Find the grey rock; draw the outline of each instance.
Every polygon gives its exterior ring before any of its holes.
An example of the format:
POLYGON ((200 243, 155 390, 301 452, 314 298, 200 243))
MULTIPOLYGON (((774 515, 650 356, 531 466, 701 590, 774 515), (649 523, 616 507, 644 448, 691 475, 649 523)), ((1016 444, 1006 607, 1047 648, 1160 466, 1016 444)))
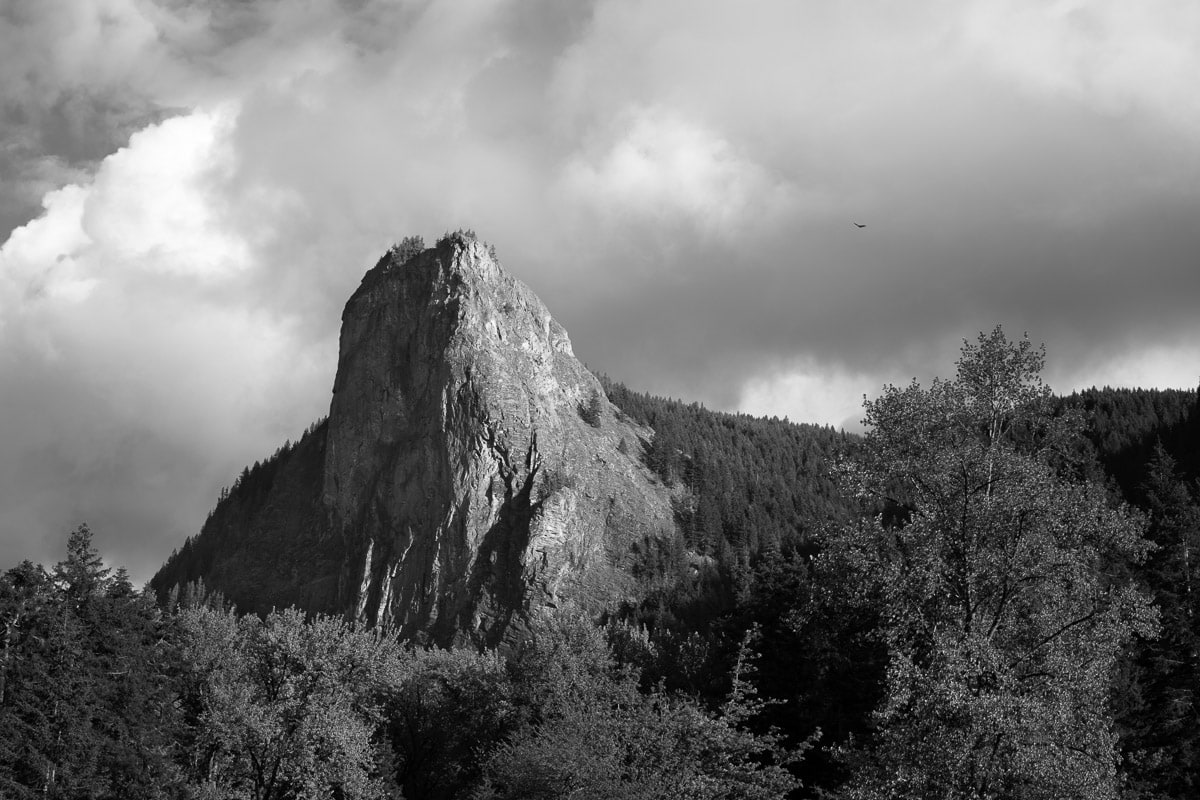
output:
MULTIPOLYGON (((637 601, 668 576, 636 571, 637 553, 655 549, 682 552, 668 491, 641 462, 640 451, 653 432, 626 419, 606 399, 599 381, 575 358, 567 333, 528 288, 505 272, 486 245, 458 233, 404 262, 394 250, 369 271, 345 307, 333 399, 321 449, 320 496, 310 529, 296 545, 320 542, 315 575, 296 567, 278 581, 278 600, 300 597, 315 610, 341 612, 367 623, 381 623, 442 643, 465 639, 491 645, 519 638, 531 618, 554 606, 573 605, 594 615, 637 601), (600 397, 600 418, 590 425, 579 412, 600 397), (336 580, 327 571, 339 562, 336 580)), ((263 514, 253 511, 222 537, 253 551, 255 535, 287 551, 289 539, 262 531, 263 514)), ((298 493, 277 480, 261 506, 268 510, 298 493)), ((209 570, 205 582, 220 590, 221 570, 209 570)), ((304 564, 303 553, 278 553, 288 564, 304 564)), ((261 607, 277 598, 257 596, 252 604, 261 607)))

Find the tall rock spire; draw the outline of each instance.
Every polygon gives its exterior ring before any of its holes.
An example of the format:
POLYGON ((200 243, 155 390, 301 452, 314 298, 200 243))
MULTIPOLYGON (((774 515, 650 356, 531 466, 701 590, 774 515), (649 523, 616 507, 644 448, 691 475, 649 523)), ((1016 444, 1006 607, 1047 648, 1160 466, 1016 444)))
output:
MULTIPOLYGON (((334 393, 326 426, 318 430, 324 448, 308 448, 320 462, 319 504, 309 526, 318 532, 295 542, 319 540, 325 566, 336 551, 340 565, 336 575, 296 575, 293 584, 329 588, 310 593, 313 610, 337 610, 366 622, 394 624, 407 634, 424 633, 441 643, 464 637, 491 644, 519 634, 528 618, 546 607, 572 603, 594 612, 635 600, 647 590, 646 577, 635 579, 631 570, 637 551, 677 543, 669 495, 638 457, 651 432, 625 419, 606 399, 598 380, 574 357, 568 336, 535 295, 500 266, 490 248, 469 235, 454 234, 415 256, 394 249, 369 271, 345 307, 334 393)), ((268 496, 257 513, 235 525, 239 546, 253 550, 255 538, 287 544, 288 536, 263 536, 261 519, 273 506, 268 496)), ((210 587, 222 588, 219 570, 204 577, 210 587)), ((293 564, 303 563, 303 555, 279 554, 293 564)))

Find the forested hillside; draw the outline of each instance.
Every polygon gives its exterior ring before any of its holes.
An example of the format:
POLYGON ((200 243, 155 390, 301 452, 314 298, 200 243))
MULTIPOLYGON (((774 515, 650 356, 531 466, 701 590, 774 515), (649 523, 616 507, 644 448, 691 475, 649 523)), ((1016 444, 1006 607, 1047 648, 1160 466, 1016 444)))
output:
MULTIPOLYGON (((835 485, 832 465, 861 451, 860 438, 810 426, 710 412, 698 406, 638 394, 609 381, 609 397, 628 414, 654 428, 655 440, 647 445, 646 459, 665 480, 678 488, 680 517, 693 547, 709 556, 708 570, 632 616, 655 655, 634 654, 648 677, 716 698, 727 685, 712 676, 725 675, 735 664, 739 632, 756 631, 756 685, 771 703, 759 717, 761 726, 775 725, 797 742, 821 729, 825 746, 810 754, 800 771, 809 784, 833 786, 848 776, 846 760, 832 757, 850 734, 867 737, 878 722, 871 716, 883 696, 888 659, 878 614, 892 603, 861 596, 864 589, 844 574, 831 578, 814 566, 827 545, 841 542, 852 504, 835 485)), ((1112 682, 1121 769, 1129 797, 1188 797, 1196 791, 1200 723, 1194 689, 1200 682, 1194 620, 1192 551, 1200 544, 1200 421, 1195 391, 1096 389, 1052 400, 1046 397, 1048 419, 1079 417, 1070 437, 1057 446, 1053 461, 1064 475, 1086 476, 1109 489, 1108 505, 1130 502, 1147 513, 1145 534, 1154 547, 1145 557, 1114 551, 1103 557, 1105 570, 1127 576, 1159 608, 1161 635, 1126 637, 1124 656, 1115 664, 1112 682)), ((862 511, 890 515, 899 505, 878 496, 862 511)))
MULTIPOLYGON (((676 576, 639 605, 616 608, 596 626, 565 613, 538 627, 528 644, 504 653, 429 649, 333 620, 289 612, 239 617, 193 580, 222 559, 237 558, 236 542, 209 535, 189 541, 164 569, 160 596, 138 592, 99 561, 86 527, 71 534, 66 560, 50 569, 23 563, 0 577, 0 793, 7 797, 503 797, 808 797, 1060 797, 1189 798, 1200 792, 1196 551, 1200 546, 1200 421, 1196 392, 1102 389, 1056 398, 1040 383, 1041 353, 996 331, 965 347, 954 378, 925 387, 888 387, 865 408, 871 427, 863 438, 816 426, 713 412, 604 383, 610 399, 626 415, 656 431, 649 441, 631 444, 672 491, 684 549, 642 554, 676 576)), ((205 528, 218 532, 280 483, 300 488, 322 440, 320 425, 242 475, 221 499, 205 528)), ((262 564, 262 593, 287 564, 262 564)), ((311 513, 304 504, 272 511, 282 520, 311 513)))
POLYGON ((1200 543, 1200 403, 1197 391, 1104 388, 1074 394, 1065 401, 1086 411, 1089 421, 1087 434, 1112 491, 1138 506, 1147 516, 1146 536, 1155 546, 1144 563, 1126 566, 1152 598, 1160 616, 1158 636, 1135 641, 1123 657, 1113 688, 1129 798, 1192 797, 1200 793, 1200 625, 1200 600, 1196 556, 1200 543))
POLYGON ((273 609, 295 605, 311 611, 333 611, 337 580, 297 583, 297 573, 335 573, 342 555, 340 542, 321 535, 324 512, 321 507, 322 465, 325 449, 326 421, 311 425, 296 443, 287 442, 270 457, 245 469, 229 488, 223 491, 200 532, 184 542, 152 579, 151 584, 162 600, 172 588, 207 579, 208 584, 221 587, 228 596, 237 598, 241 611, 264 614, 273 609), (314 570, 312 564, 329 564, 326 570, 314 570))
POLYGON ((1102 474, 1112 480, 1126 500, 1143 506, 1147 499, 1144 486, 1149 474, 1149 468, 1160 445, 1165 453, 1174 459, 1181 476, 1190 479, 1200 478, 1200 409, 1196 390, 1113 389, 1108 387, 1077 392, 1062 399, 1064 406, 1082 409, 1088 421, 1087 437, 1094 447, 1102 474))
MULTIPOLYGON (((809 784, 834 785, 847 777, 847 761, 833 756, 850 734, 866 737, 879 722, 871 716, 883 697, 888 660, 879 614, 894 602, 863 596, 868 580, 853 572, 822 573, 820 551, 843 542, 853 503, 835 484, 832 466, 863 451, 860 438, 810 426, 710 412, 698 406, 641 395, 609 382, 609 397, 627 413, 656 429, 646 457, 664 479, 680 488, 680 513, 693 545, 712 556, 711 569, 701 580, 681 582, 678 593, 635 616, 657 647, 650 675, 703 694, 707 686, 715 697, 726 686, 710 676, 726 674, 735 661, 737 633, 750 629, 758 633, 757 685, 772 703, 759 718, 762 726, 775 725, 798 741, 821 729, 825 747, 809 755, 800 771, 809 784), (744 535, 743 521, 760 513, 753 541, 744 535)), ((1182 725, 1196 720, 1191 691, 1182 685, 1197 676, 1189 627, 1176 600, 1186 579, 1178 537, 1197 501, 1195 465, 1200 446, 1195 392, 1103 389, 1045 401, 1048 420, 1080 415, 1073 434, 1056 447, 1057 470, 1089 477, 1110 488, 1110 504, 1126 500, 1150 511, 1154 519, 1147 535, 1161 547, 1143 564, 1115 552, 1107 557, 1161 605, 1166 634, 1156 639, 1129 638, 1115 678, 1123 767, 1131 785, 1173 788, 1180 797, 1180 761, 1200 763, 1163 744, 1168 736, 1156 722, 1160 715, 1173 720, 1170 735, 1183 744, 1182 725), (1166 524, 1177 541, 1164 541, 1163 514, 1176 522, 1166 524), (1171 510, 1162 508, 1163 492, 1175 503, 1171 510), (1154 768, 1160 778, 1145 777, 1154 768)), ((888 517, 910 500, 878 496, 858 511, 888 517)), ((922 431, 912 428, 905 437, 918 442, 922 431)))
POLYGON ((854 438, 834 429, 779 420, 708 411, 701 406, 630 391, 619 382, 604 381, 609 399, 631 418, 654 429, 654 438, 645 444, 644 460, 667 482, 685 490, 679 510, 688 546, 703 555, 745 559, 753 553, 797 546, 810 539, 817 525, 842 517, 846 509, 834 485, 830 465, 845 451, 854 438))

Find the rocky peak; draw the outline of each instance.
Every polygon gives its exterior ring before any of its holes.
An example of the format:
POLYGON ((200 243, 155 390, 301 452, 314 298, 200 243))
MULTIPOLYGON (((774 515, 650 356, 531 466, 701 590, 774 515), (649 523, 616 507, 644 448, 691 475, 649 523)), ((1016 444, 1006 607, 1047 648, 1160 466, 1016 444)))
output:
POLYGON ((491 250, 468 235, 452 235, 428 250, 396 248, 367 273, 344 310, 338 366, 329 417, 298 442, 247 472, 215 508, 203 530, 166 563, 151 582, 163 596, 175 585, 200 580, 248 612, 291 605, 399 627, 401 633, 444 643, 465 637, 489 645, 519 637, 527 620, 549 607, 570 603, 596 614, 645 597, 683 555, 667 490, 641 462, 642 445, 653 433, 628 421, 608 402, 598 381, 575 358, 566 333, 532 292, 502 269, 491 250))
POLYGON ((439 641, 463 635, 493 643, 517 630, 537 609, 568 602, 595 610, 634 598, 640 590, 630 571, 637 551, 676 536, 667 492, 639 461, 640 446, 652 433, 620 418, 595 377, 574 357, 568 337, 538 298, 502 268, 489 248, 468 235, 454 235, 405 260, 394 250, 368 272, 344 310, 338 367, 326 436, 322 498, 330 534, 342 540, 345 556, 339 582, 339 604, 364 621, 394 623, 407 632, 425 631, 439 641))

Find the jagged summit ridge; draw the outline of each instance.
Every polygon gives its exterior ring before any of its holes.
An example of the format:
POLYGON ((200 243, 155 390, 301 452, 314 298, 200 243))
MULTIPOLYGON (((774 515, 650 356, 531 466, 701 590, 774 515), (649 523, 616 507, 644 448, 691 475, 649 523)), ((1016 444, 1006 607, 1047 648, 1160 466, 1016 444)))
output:
MULTIPOLYGON (((607 400, 599 382, 574 356, 569 338, 535 294, 502 267, 489 247, 468 235, 455 234, 416 254, 394 249, 369 270, 345 307, 330 414, 316 441, 299 448, 305 466, 282 464, 266 496, 201 536, 224 542, 203 576, 210 587, 243 586, 258 607, 293 600, 314 610, 341 612, 366 622, 394 624, 407 634, 425 633, 438 642, 464 637, 491 644, 519 634, 529 617, 550 606, 574 604, 595 612, 637 599, 649 589, 646 575, 631 574, 639 552, 679 543, 667 490, 640 461, 641 446, 653 433, 626 420, 607 400), (254 581, 230 580, 233 553, 276 576, 274 598, 248 588, 254 581), (286 516, 291 530, 276 529, 281 507, 293 510, 307 493, 306 512, 286 516), (259 542, 271 542, 272 553, 258 552, 259 542)), ((180 575, 167 564, 160 576, 180 575)))

